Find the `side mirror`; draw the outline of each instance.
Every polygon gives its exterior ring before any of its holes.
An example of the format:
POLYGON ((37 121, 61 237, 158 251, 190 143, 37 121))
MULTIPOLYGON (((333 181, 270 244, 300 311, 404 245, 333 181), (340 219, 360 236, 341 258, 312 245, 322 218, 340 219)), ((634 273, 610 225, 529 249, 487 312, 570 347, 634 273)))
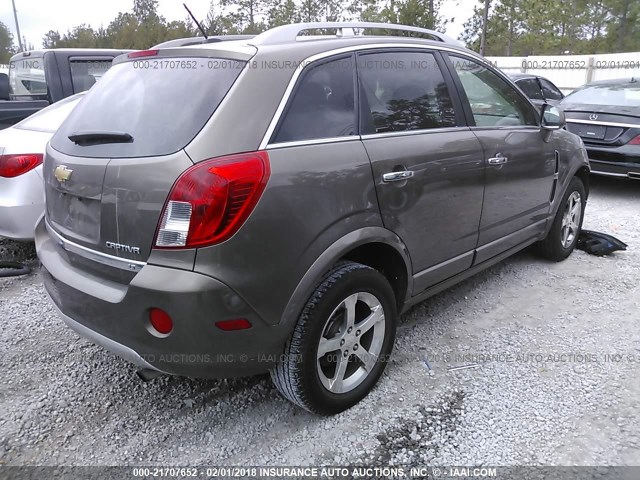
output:
POLYGON ((541 127, 546 130, 556 130, 564 128, 566 123, 565 118, 564 112, 559 108, 555 106, 546 103, 542 106, 541 113, 541 127))
POLYGON ((9 100, 10 98, 10 84, 8 75, 4 73, 0 73, 0 100, 9 100))

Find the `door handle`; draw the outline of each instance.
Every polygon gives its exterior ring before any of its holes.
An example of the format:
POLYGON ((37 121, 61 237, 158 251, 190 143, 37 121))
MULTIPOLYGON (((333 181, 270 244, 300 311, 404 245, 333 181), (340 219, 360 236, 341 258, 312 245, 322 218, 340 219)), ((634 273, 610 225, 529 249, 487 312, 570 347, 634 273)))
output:
POLYGON ((509 159, 501 154, 497 154, 496 156, 491 158, 487 159, 488 164, 493 165, 501 165, 507 163, 508 160, 509 159))
POLYGON ((409 178, 413 177, 414 173, 413 171, 404 170, 402 171, 391 172, 383 174, 383 182, 391 182, 407 180, 409 178))

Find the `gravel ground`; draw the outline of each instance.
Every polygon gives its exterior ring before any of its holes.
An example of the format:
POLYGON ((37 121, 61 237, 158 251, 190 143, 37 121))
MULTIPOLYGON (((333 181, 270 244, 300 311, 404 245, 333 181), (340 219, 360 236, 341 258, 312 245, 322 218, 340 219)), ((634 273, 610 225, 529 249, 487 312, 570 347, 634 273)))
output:
MULTIPOLYGON (((421 304, 401 318, 394 356, 378 386, 361 404, 333 418, 317 417, 295 408, 279 396, 267 377, 204 381, 164 376, 145 385, 134 374, 134 367, 78 337, 57 318, 44 293, 38 273, 15 279, 0 279, 0 354, 2 358, 0 392, 0 463, 15 465, 111 465, 115 464, 208 465, 242 464, 298 465, 374 463, 378 465, 640 465, 640 313, 640 275, 639 183, 594 179, 584 227, 611 233, 630 245, 628 250, 602 259, 577 251, 565 262, 553 265, 526 251, 421 304)), ((35 265, 32 246, 0 241, 0 259, 20 257, 35 265)))

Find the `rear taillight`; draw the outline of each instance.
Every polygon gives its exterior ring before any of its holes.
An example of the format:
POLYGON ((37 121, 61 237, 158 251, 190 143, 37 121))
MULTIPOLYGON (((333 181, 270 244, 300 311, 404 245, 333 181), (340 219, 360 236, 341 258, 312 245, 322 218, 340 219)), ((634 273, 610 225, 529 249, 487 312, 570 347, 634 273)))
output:
POLYGON ((639 135, 635 137, 628 142, 628 145, 640 145, 640 135, 639 135))
POLYGON ((0 177, 13 178, 28 172, 29 171, 42 164, 43 158, 43 154, 17 154, 15 155, 0 155, 0 177))
POLYGON ((159 248, 195 248, 222 242, 234 235, 246 220, 257 203, 267 183, 270 173, 269 156, 264 150, 210 159, 197 164, 187 170, 178 178, 171 191, 162 213, 154 245, 159 248))

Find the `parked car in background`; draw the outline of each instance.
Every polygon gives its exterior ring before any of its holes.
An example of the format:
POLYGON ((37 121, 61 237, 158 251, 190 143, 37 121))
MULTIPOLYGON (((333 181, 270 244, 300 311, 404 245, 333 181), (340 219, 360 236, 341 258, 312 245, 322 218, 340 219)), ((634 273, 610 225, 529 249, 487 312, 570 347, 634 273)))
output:
POLYGON ((560 106, 565 112, 567 120, 567 129, 581 137, 586 147, 592 167, 592 173, 602 175, 635 179, 640 179, 640 82, 634 78, 595 81, 574 91, 564 99, 560 106))
POLYGON ((29 241, 34 239, 34 228, 37 221, 44 213, 44 192, 42 174, 42 160, 46 145, 52 135, 81 99, 85 93, 80 93, 47 107, 12 127, 0 131, 0 237, 29 241))
POLYGON ((523 73, 509 73, 508 75, 514 82, 537 107, 540 107, 546 103, 554 105, 558 105, 565 96, 551 81, 543 77, 535 75, 523 73))
POLYGON ((82 335, 141 366, 144 379, 162 372, 195 377, 224 377, 271 372, 274 383, 286 398, 311 411, 326 414, 342 411, 362 399, 378 381, 393 347, 398 315, 428 297, 535 243, 541 254, 557 262, 568 257, 576 245, 588 196, 588 162, 581 139, 563 129, 563 112, 547 104, 539 115, 520 89, 482 57, 435 32, 414 27, 359 22, 286 25, 269 30, 249 40, 135 52, 120 58, 60 127, 47 147, 44 166, 46 213, 35 233, 46 289, 65 322, 82 335), (424 36, 355 35, 352 30, 409 32, 424 36), (301 32, 337 30, 336 36, 302 37, 301 32), (178 65, 182 68, 155 69, 160 65, 178 65))
POLYGON ((77 93, 88 90, 110 68, 113 59, 128 50, 98 49, 44 49, 19 53, 10 58, 8 75, 0 73, 0 129, 5 128, 22 120, 51 104, 77 93))

